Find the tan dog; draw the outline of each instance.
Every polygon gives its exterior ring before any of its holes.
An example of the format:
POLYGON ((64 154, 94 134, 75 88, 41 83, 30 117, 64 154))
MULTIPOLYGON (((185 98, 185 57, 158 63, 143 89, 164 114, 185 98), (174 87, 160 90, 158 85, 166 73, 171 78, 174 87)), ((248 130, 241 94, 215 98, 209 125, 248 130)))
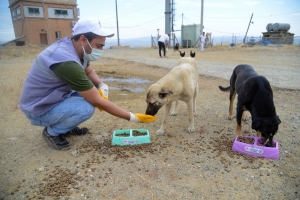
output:
POLYGON ((146 99, 147 105, 146 114, 155 115, 161 107, 165 105, 165 109, 162 124, 160 128, 156 134, 159 135, 164 134, 168 116, 170 112, 171 106, 173 101, 175 101, 175 105, 174 110, 170 115, 177 115, 177 107, 178 101, 176 100, 181 100, 187 103, 188 110, 189 114, 189 122, 188 131, 189 133, 194 132, 194 115, 197 116, 196 107, 196 99, 198 92, 198 81, 199 73, 197 63, 194 58, 187 57, 179 59, 177 66, 172 69, 168 74, 155 83, 150 86, 148 90, 146 99))

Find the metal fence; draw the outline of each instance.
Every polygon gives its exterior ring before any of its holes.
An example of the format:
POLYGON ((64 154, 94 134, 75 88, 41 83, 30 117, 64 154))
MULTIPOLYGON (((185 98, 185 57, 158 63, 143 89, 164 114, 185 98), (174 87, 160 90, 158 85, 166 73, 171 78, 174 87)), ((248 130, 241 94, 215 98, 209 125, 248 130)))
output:
MULTIPOLYGON (((243 44, 247 46, 266 46, 270 45, 277 46, 281 46, 287 44, 297 46, 300 48, 300 36, 289 37, 277 37, 265 38, 262 36, 256 37, 250 36, 252 37, 246 37, 244 43, 244 37, 242 36, 235 36, 235 37, 211 38, 211 40, 209 43, 205 43, 205 48, 213 47, 215 45, 221 45, 227 46, 229 45, 233 47, 239 44, 243 44)), ((156 48, 157 44, 157 37, 152 37, 151 35, 151 46, 156 48)), ((184 44, 180 44, 180 46, 186 48, 187 44, 186 43, 184 44)), ((193 46, 195 47, 199 47, 199 42, 198 42, 193 46)), ((173 47, 173 45, 171 42, 170 46, 173 47)), ((191 47, 190 43, 187 47, 191 47)), ((176 41, 175 44, 177 43, 176 41)))
POLYGON ((242 37, 227 38, 225 39, 220 40, 220 38, 217 42, 213 42, 213 45, 219 44, 222 45, 228 45, 235 46, 238 44, 243 44, 247 46, 252 46, 257 45, 261 46, 274 45, 280 46, 285 45, 290 45, 299 46, 300 49, 300 36, 290 37, 272 37, 268 38, 260 36, 261 37, 246 37, 244 42, 244 38, 242 37))

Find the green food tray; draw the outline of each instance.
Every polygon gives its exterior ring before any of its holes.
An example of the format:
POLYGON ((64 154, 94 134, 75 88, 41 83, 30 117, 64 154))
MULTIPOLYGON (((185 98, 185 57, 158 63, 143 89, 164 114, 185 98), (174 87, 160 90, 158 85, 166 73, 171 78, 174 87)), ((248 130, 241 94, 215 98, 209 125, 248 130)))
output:
POLYGON ((116 130, 113 132, 112 139, 112 145, 122 145, 120 146, 129 145, 136 145, 148 143, 151 143, 149 131, 146 129, 124 129, 122 130, 116 130), (141 133, 137 136, 136 137, 136 133, 141 133))

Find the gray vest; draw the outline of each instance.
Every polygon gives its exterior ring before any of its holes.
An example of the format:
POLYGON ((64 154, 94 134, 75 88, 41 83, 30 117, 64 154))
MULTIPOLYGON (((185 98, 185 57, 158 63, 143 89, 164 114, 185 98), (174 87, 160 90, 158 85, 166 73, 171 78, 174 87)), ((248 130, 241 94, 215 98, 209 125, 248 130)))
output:
POLYGON ((33 64, 30 70, 26 79, 20 100, 20 107, 23 112, 33 117, 39 116, 45 113, 54 107, 66 98, 67 98, 72 94, 72 90, 70 86, 56 76, 49 67, 54 64, 68 61, 72 61, 78 63, 84 69, 87 65, 87 60, 82 64, 79 57, 77 52, 74 47, 71 38, 67 37, 60 40, 48 47, 38 55, 33 64))

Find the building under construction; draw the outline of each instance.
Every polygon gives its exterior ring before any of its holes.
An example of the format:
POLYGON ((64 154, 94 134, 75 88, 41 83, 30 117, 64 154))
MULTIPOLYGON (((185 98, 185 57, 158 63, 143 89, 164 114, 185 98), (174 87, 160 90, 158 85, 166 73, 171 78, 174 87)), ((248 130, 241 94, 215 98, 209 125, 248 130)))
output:
POLYGON ((293 44, 294 40, 294 34, 287 31, 290 29, 290 24, 286 23, 273 23, 275 24, 270 23, 266 26, 267 32, 262 32, 263 35, 262 40, 263 43, 269 43, 267 42, 274 44, 293 44))

